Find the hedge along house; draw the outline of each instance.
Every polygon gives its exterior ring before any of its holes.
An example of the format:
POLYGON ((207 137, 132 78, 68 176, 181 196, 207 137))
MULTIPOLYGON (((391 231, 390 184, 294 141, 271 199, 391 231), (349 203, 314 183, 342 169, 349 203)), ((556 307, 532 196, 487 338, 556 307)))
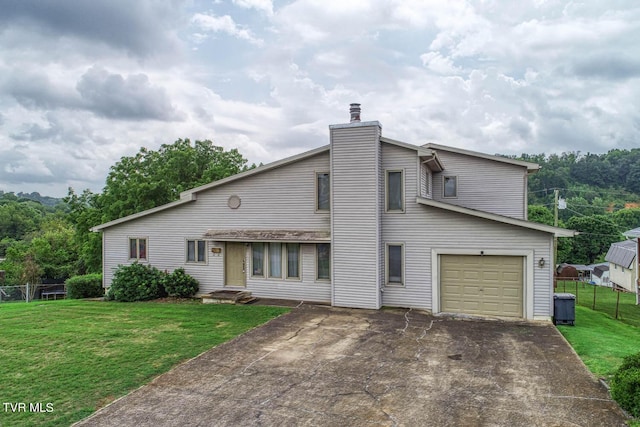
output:
POLYGON ((181 267, 200 281, 200 294, 222 289, 249 290, 254 296, 330 303, 335 306, 377 309, 382 306, 413 307, 429 311, 533 319, 549 319, 553 309, 553 239, 575 235, 571 231, 527 221, 527 175, 538 170, 535 164, 434 144, 418 146, 382 137, 379 121, 361 122, 359 104, 352 104, 350 123, 329 126, 331 144, 183 192, 180 200, 94 227, 103 233, 104 288, 109 288, 116 266, 139 261, 166 271, 181 267))

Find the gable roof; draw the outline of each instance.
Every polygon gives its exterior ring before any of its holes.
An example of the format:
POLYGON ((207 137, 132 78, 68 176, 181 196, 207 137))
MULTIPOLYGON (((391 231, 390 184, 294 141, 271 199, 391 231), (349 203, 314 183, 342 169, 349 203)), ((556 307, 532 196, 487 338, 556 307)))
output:
POLYGON ((605 260, 621 266, 629 269, 635 258, 636 254, 637 241, 632 240, 626 240, 624 241, 612 243, 605 257, 605 260))
POLYGON ((216 187, 250 176, 255 175, 311 157, 329 150, 329 145, 324 146, 264 165, 200 186, 180 193, 180 199, 176 201, 108 222, 91 228, 90 230, 96 232, 126 222, 181 205, 193 201, 197 200, 197 193, 216 187))
POLYGON ((557 237, 572 237, 579 233, 575 231, 561 228, 505 216, 483 211, 476 210, 429 199, 419 197, 415 200, 420 204, 445 210, 459 213, 498 222, 543 232, 550 233, 557 237))
POLYGON ((471 156, 494 161, 524 167, 531 173, 537 172, 540 168, 539 164, 512 159, 505 157, 478 152, 454 147, 440 145, 433 143, 428 143, 421 146, 424 148, 444 151, 471 156))

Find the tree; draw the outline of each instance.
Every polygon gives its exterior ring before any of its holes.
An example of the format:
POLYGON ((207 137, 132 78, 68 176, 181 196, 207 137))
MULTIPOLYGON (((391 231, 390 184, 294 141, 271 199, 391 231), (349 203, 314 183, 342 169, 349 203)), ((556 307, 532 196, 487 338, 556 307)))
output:
POLYGON ((75 241, 75 230, 63 220, 51 219, 43 224, 42 228, 38 235, 31 240, 27 254, 38 266, 40 270, 42 279, 57 283, 61 283, 78 272, 78 253, 75 241))
POLYGON ((536 205, 528 205, 528 220, 530 221, 548 225, 554 225, 554 216, 551 210, 544 206, 536 205))
POLYGON ((99 195, 94 194, 88 190, 84 190, 81 195, 77 195, 72 188, 69 187, 68 196, 63 199, 69 209, 69 213, 67 219, 75 230, 74 239, 78 254, 78 274, 96 273, 101 272, 102 266, 101 252, 102 244, 101 234, 90 231, 93 226, 99 225, 102 221, 103 214, 100 205, 99 195))
POLYGON ((42 221, 46 214, 46 209, 40 205, 34 202, 24 202, 11 200, 0 203, 0 235, 3 239, 8 238, 19 240, 23 239, 25 235, 38 229, 42 221))
POLYGON ((633 208, 629 209, 624 209, 617 211, 612 214, 612 218, 621 230, 627 231, 628 230, 640 227, 640 208, 633 208))
POLYGON ((572 239, 572 258, 569 260, 573 263, 591 264, 604 255, 608 250, 611 244, 623 238, 616 223, 609 216, 603 215, 594 215, 590 216, 574 216, 567 221, 567 228, 579 231, 581 233, 572 239))
POLYGON ((124 157, 112 167, 106 181, 106 185, 100 199, 104 221, 112 220, 177 200, 180 193, 188 189, 227 177, 248 169, 246 159, 235 149, 227 151, 208 140, 191 143, 189 139, 180 139, 172 144, 163 144, 157 152, 143 148, 133 157, 124 157))

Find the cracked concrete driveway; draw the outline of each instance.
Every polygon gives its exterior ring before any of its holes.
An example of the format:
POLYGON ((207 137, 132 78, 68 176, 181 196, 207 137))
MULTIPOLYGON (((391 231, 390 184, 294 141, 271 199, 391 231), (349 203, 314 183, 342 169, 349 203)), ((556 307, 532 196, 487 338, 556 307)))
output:
POLYGON ((385 426, 389 425, 472 426, 624 426, 626 418, 615 402, 611 401, 605 388, 591 375, 552 325, 495 321, 466 320, 436 317, 410 310, 359 310, 303 305, 297 309, 179 366, 79 423, 83 426, 205 426, 288 425, 385 426))

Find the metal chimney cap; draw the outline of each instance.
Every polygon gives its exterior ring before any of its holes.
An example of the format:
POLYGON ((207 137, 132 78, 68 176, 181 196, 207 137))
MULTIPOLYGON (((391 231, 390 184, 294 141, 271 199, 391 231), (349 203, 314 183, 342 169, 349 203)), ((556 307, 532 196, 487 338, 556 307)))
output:
POLYGON ((362 104, 356 103, 351 103, 350 106, 350 121, 351 123, 356 122, 360 122, 360 116, 361 110, 360 105, 362 104))

